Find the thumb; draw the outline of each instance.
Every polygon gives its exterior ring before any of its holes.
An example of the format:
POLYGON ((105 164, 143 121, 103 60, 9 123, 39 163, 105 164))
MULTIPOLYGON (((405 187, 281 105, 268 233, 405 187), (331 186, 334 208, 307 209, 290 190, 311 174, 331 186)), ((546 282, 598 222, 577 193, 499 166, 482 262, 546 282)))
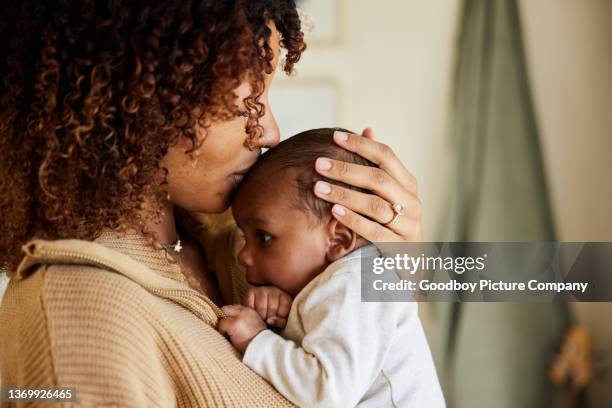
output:
POLYGON ((282 329, 286 327, 287 321, 287 319, 281 317, 275 316, 267 319, 266 322, 269 326, 277 327, 282 329))

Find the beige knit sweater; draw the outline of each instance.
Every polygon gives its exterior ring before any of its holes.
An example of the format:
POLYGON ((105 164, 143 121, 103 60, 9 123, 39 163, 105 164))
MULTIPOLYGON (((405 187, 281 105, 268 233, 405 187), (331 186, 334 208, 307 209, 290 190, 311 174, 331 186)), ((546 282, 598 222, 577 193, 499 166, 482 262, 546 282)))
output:
MULTIPOLYGON (((159 406, 200 407, 282 407, 291 405, 266 382, 242 363, 241 357, 215 328, 221 312, 206 296, 188 286, 178 266, 167 261, 162 250, 148 246, 144 237, 132 231, 123 237, 107 232, 93 242, 78 240, 32 241, 23 246, 25 255, 17 270, 10 272, 11 279, 0 308, 0 383, 4 387, 75 387, 77 406, 151 407, 159 406)), ((219 245, 219 241, 209 240, 206 245, 219 245)), ((225 237, 220 245, 232 243, 225 237)))

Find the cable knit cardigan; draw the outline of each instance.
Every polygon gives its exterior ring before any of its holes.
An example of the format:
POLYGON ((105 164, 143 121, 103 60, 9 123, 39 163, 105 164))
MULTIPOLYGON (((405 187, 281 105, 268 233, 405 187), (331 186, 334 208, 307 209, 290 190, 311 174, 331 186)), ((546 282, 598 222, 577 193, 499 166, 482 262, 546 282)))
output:
MULTIPOLYGON (((9 274, 11 279, 0 308, 0 383, 4 387, 75 387, 76 406, 161 407, 283 407, 291 405, 266 382, 241 362, 241 357, 215 328, 221 312, 211 300, 188 285, 178 266, 167 261, 163 250, 149 246, 144 237, 133 231, 123 237, 107 232, 92 242, 79 240, 31 241, 23 246, 25 256, 17 269, 9 274)), ((214 267, 227 269, 219 276, 223 293, 238 300, 247 283, 235 274, 240 271, 232 261, 236 235, 231 225, 226 223, 216 229, 205 225, 206 217, 195 217, 190 228, 201 226, 197 233, 214 267)))

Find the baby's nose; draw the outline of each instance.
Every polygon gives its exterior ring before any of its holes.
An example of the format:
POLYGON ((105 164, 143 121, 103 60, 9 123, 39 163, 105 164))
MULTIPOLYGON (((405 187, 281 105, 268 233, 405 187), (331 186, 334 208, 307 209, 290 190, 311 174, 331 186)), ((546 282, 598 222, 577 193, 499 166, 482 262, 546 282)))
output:
POLYGON ((245 246, 239 253, 237 259, 239 263, 243 266, 248 268, 253 266, 253 261, 252 257, 245 244, 245 246))

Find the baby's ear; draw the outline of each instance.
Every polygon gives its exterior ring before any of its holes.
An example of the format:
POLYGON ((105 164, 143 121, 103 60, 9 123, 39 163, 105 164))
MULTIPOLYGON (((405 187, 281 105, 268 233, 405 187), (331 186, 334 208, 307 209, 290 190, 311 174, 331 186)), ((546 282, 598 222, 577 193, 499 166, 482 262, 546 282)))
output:
POLYGON ((332 262, 351 252, 355 248, 357 241, 357 234, 334 218, 332 218, 327 225, 327 231, 329 238, 329 242, 326 254, 327 261, 332 262))

